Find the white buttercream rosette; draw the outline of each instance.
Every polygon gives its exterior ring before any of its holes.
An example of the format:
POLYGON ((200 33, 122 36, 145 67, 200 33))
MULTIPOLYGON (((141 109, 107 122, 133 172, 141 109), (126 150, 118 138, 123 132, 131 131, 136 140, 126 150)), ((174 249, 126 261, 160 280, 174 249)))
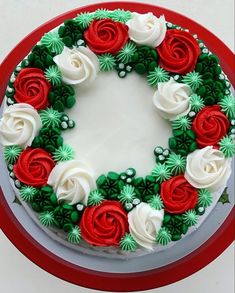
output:
POLYGON ((129 31, 128 31, 130 39, 138 44, 146 45, 150 46, 155 47, 159 46, 163 40, 164 40, 167 28, 166 29, 166 24, 164 15, 160 16, 159 18, 155 16, 150 12, 145 14, 135 13, 134 11, 131 18, 126 24, 129 27, 129 31))
POLYGON ((128 217, 129 229, 131 234, 137 243, 142 247, 152 250, 154 245, 156 244, 156 236, 159 231, 161 227, 164 216, 164 209, 156 210, 152 208, 149 204, 143 202, 138 205, 130 212, 128 213, 128 217))
POLYGON ((24 148, 31 145, 34 138, 38 133, 42 125, 40 117, 38 113, 31 105, 24 103, 19 103, 13 105, 6 108, 0 121, 0 141, 3 146, 7 146, 16 145, 22 146, 24 148))
POLYGON ((184 115, 188 114, 191 108, 190 103, 190 97, 192 92, 189 86, 185 84, 178 83, 172 78, 166 82, 162 82, 158 83, 158 88, 155 93, 153 97, 153 103, 159 113, 162 117, 166 119, 173 120, 180 116, 184 116, 184 115))
POLYGON ((71 205, 81 203, 87 206, 87 202, 89 194, 95 187, 95 182, 93 173, 86 164, 80 161, 76 160, 71 160, 71 161, 59 163, 60 164, 56 165, 50 174, 48 180, 48 184, 52 186, 57 196, 59 202, 65 202, 71 205))
POLYGON ((231 173, 231 160, 225 158, 224 154, 220 150, 214 149, 211 145, 206 147, 195 151, 187 156, 187 162, 186 166, 185 177, 189 183, 193 186, 197 188, 206 188, 212 192, 217 191, 221 186, 225 186, 228 179, 231 173))
POLYGON ((62 80, 67 84, 73 85, 80 84, 78 85, 84 84, 88 84, 93 81, 94 81, 99 71, 99 62, 97 57, 89 48, 80 46, 82 47, 70 49, 68 47, 64 47, 62 53, 58 55, 53 58, 54 61, 57 65, 60 71, 62 76, 62 80))

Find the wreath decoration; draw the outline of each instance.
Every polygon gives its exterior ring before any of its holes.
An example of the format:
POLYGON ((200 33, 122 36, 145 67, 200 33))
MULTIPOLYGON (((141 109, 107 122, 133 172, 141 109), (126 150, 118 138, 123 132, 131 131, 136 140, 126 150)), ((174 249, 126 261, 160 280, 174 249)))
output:
POLYGON ((4 148, 4 156, 9 172, 22 200, 27 202, 38 215, 40 223, 47 227, 55 227, 66 232, 68 242, 79 244, 82 239, 89 244, 97 246, 116 246, 125 251, 134 251, 139 247, 152 250, 155 245, 166 245, 172 241, 179 241, 190 227, 196 225, 199 218, 211 204, 213 200, 213 192, 226 182, 231 172, 230 159, 235 153, 235 101, 230 91, 230 83, 220 67, 218 57, 213 54, 199 38, 180 26, 165 21, 164 16, 157 17, 151 13, 141 14, 120 9, 114 10, 99 9, 91 13, 81 13, 76 18, 67 20, 59 27, 45 34, 13 72, 6 91, 6 107, 0 122, 0 140, 4 148), (120 174, 111 171, 95 180, 90 169, 83 162, 76 160, 73 149, 63 141, 62 132, 74 127, 76 123, 67 116, 66 109, 72 108, 76 101, 73 84, 88 84, 93 82, 99 70, 104 71, 115 70, 120 78, 124 78, 132 72, 142 75, 155 90, 153 105, 161 116, 170 122, 173 136, 169 138, 169 148, 165 149, 158 145, 153 151, 156 163, 152 172, 144 177, 138 177, 134 168, 129 168, 120 174))

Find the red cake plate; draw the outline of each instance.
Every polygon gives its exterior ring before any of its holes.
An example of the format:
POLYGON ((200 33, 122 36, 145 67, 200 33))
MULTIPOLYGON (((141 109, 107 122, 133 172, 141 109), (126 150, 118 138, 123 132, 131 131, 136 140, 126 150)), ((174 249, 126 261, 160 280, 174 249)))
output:
MULTIPOLYGON (((222 253, 232 242, 235 238, 234 231, 235 217, 234 219, 235 211, 234 205, 229 211, 224 220, 217 230, 204 242, 191 252, 176 261, 163 266, 142 272, 126 273, 121 272, 115 273, 111 273, 87 269, 80 265, 76 265, 60 257, 40 244, 23 226, 10 207, 6 197, 8 195, 3 193, 3 184, 0 188, 0 227, 12 243, 28 258, 36 264, 48 272, 66 281, 82 286, 95 289, 110 291, 130 291, 145 290, 164 286, 180 280, 187 277, 201 269, 212 261, 222 253)), ((0 86, 0 105, 3 100, 8 80, 14 68, 40 39, 42 35, 62 23, 64 20, 75 17, 78 13, 87 11, 93 11, 99 8, 115 9, 121 8, 142 13, 152 12, 158 16, 164 14, 167 20, 187 28, 192 32, 197 34, 213 52, 219 56, 223 70, 227 75, 234 88, 235 86, 235 62, 234 55, 223 42, 210 32, 199 24, 192 20, 177 13, 161 7, 139 3, 118 1, 118 2, 101 3, 87 6, 76 9, 61 15, 51 20, 32 32, 15 47, 6 58, 1 65, 0 70, 1 81, 0 86)))

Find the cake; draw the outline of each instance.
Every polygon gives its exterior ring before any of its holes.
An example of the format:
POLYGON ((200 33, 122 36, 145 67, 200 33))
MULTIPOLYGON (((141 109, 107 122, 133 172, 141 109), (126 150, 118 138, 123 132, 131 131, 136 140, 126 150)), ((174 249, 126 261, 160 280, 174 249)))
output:
POLYGON ((173 244, 195 231, 203 222, 217 203, 231 174, 231 160, 235 153, 235 100, 231 93, 231 84, 220 66, 218 57, 210 51, 199 37, 188 30, 166 20, 164 15, 156 16, 151 12, 142 14, 121 9, 111 10, 99 9, 93 12, 82 12, 44 35, 14 70, 7 86, 3 112, 0 122, 0 137, 10 181, 19 200, 35 222, 53 239, 81 252, 114 257, 133 257, 171 248, 173 244))

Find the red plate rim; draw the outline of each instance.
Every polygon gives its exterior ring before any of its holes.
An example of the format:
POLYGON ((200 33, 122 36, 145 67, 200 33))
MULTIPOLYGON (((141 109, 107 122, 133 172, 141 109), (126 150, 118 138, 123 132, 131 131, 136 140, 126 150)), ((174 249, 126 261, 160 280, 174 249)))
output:
MULTIPOLYGON (((181 259, 168 265, 155 269, 139 273, 108 273, 91 270, 75 265, 57 256, 42 246, 32 238, 19 222, 11 210, 0 186, 0 226, 2 230, 12 243, 28 258, 36 264, 48 272, 64 280, 81 286, 99 290, 112 291, 135 291, 153 289, 173 283, 189 276, 201 269, 216 258, 232 243, 235 238, 235 233, 234 229, 235 221, 235 206, 217 231, 203 244, 200 247, 181 259)), ((0 67, 1 82, 0 87, 0 103, 1 105, 9 76, 14 68, 30 50, 35 43, 40 39, 43 34, 61 23, 66 19, 75 17, 78 13, 88 11, 93 11, 99 8, 115 9, 121 8, 138 12, 145 13, 150 11, 158 15, 164 14, 167 20, 178 24, 189 29, 192 33, 196 33, 206 44, 216 54, 221 58, 221 66, 235 88, 235 62, 234 55, 228 47, 212 33, 196 22, 180 14, 158 6, 147 4, 131 2, 118 2, 99 3, 78 8, 65 13, 47 22, 35 30, 23 39, 9 54, 2 63, 0 67)))

